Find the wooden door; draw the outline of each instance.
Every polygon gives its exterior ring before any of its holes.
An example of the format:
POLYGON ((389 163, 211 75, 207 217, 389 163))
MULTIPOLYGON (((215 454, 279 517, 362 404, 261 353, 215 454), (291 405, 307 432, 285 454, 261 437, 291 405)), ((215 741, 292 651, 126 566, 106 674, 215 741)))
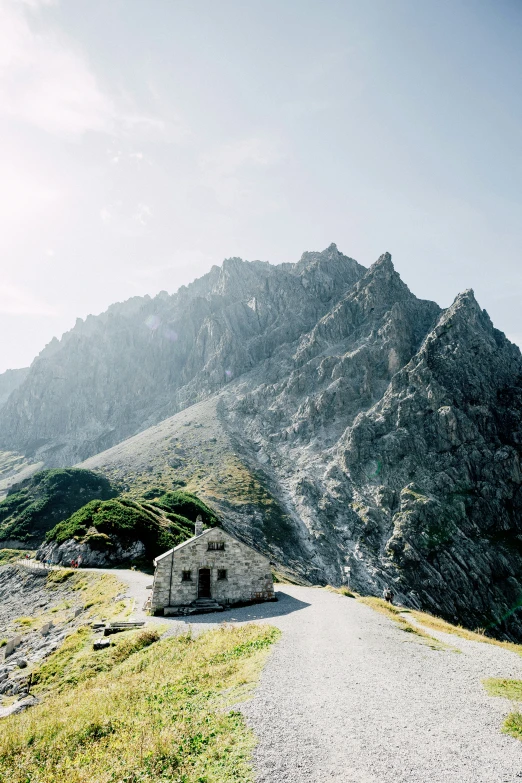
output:
POLYGON ((203 569, 199 569, 198 588, 198 598, 211 598, 211 590, 210 569, 206 568, 201 568, 203 569))

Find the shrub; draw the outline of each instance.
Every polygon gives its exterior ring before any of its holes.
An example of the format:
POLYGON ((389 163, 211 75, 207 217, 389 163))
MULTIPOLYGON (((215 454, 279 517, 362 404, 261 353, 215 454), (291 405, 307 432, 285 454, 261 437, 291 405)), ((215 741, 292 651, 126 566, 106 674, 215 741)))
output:
POLYGON ((37 545, 43 541, 46 533, 58 523, 68 517, 94 498, 104 500, 117 496, 117 491, 106 478, 87 469, 53 469, 41 471, 29 478, 13 486, 9 491, 7 496, 0 504, 0 539, 15 539, 37 545))
POLYGON ((166 550, 190 538, 194 533, 194 521, 199 513, 207 524, 217 524, 217 519, 214 513, 194 495, 182 492, 164 493, 155 503, 132 500, 128 498, 117 498, 103 501, 94 499, 78 510, 68 519, 61 522, 46 534, 47 540, 60 544, 69 539, 75 539, 86 543, 96 550, 105 551, 112 546, 116 538, 126 546, 140 540, 144 545, 147 559, 152 559, 166 550))
POLYGON ((206 526, 215 526, 219 524, 217 517, 211 509, 202 501, 194 495, 185 491, 179 490, 171 492, 167 492, 155 501, 155 505, 163 509, 168 512, 179 515, 194 523, 198 515, 202 516, 203 521, 206 526))

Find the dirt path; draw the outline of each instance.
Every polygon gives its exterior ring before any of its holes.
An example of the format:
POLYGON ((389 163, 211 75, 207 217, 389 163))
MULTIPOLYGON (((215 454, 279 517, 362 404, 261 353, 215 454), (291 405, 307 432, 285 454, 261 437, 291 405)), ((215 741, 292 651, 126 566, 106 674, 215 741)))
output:
MULTIPOLYGON (((324 590, 284 585, 278 592, 278 602, 185 619, 157 618, 153 621, 168 625, 171 634, 190 626, 201 631, 220 622, 267 621, 281 628, 284 634, 272 653, 253 699, 240 707, 259 739, 255 762, 258 783, 322 783, 327 780, 341 783, 514 783, 522 778, 522 743, 500 732, 501 723, 512 706, 504 700, 488 697, 480 681, 487 677, 522 677, 522 657, 501 648, 434 633, 459 650, 434 650, 361 603, 324 590)), ((135 572, 112 571, 129 584, 131 592, 141 608, 152 578, 135 572)))

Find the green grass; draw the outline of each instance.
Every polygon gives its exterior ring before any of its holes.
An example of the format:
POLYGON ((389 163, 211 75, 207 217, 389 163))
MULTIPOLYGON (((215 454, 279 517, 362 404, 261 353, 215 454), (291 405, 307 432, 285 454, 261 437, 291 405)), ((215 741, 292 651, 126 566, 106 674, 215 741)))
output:
POLYGON ((503 733, 509 734, 515 738, 522 741, 522 714, 520 711, 516 711, 509 714, 506 718, 503 725, 502 729, 503 733))
POLYGON ((104 574, 66 569, 57 569, 48 573, 42 597, 48 599, 46 606, 32 617, 21 617, 13 622, 13 630, 22 633, 41 628, 44 623, 51 621, 56 626, 67 628, 72 619, 76 608, 83 608, 82 620, 94 620, 103 618, 110 621, 117 620, 125 620, 130 614, 132 607, 130 599, 119 599, 120 595, 126 590, 126 586, 111 574, 104 574))
POLYGON ((394 621, 400 630, 413 635, 433 649, 438 650, 451 650, 455 651, 455 649, 428 634, 421 628, 414 625, 401 615, 405 613, 409 613, 409 609, 391 604, 383 599, 371 596, 366 596, 356 599, 361 603, 388 617, 394 621))
POLYGON ((163 492, 158 498, 149 498, 145 501, 121 497, 104 501, 94 499, 78 510, 69 518, 61 522, 46 534, 47 540, 60 544, 69 539, 74 539, 89 544, 93 550, 108 551, 118 542, 129 545, 138 540, 144 543, 146 551, 146 559, 149 561, 166 550, 186 540, 194 535, 194 523, 197 516, 201 514, 204 524, 214 526, 219 524, 216 516, 206 505, 195 496, 183 491, 163 492))
POLYGON ((12 549, 0 549, 0 566, 12 563, 24 558, 28 553, 32 558, 36 552, 34 551, 12 549))
POLYGON ((220 524, 214 512, 202 501, 195 495, 183 490, 177 490, 162 493, 153 500, 154 505, 162 509, 167 512, 177 515, 194 523, 196 519, 197 515, 201 515, 205 526, 212 527, 220 524))
MULTIPOLYGON (((0 783, 59 783, 190 783, 248 783, 254 780, 250 762, 255 740, 242 715, 231 707, 248 694, 255 683, 272 643, 278 638, 279 631, 268 626, 249 625, 237 627, 222 627, 194 638, 189 634, 169 638, 130 652, 121 662, 114 651, 107 651, 111 667, 64 689, 54 688, 53 698, 46 698, 32 709, 3 721, 0 739, 0 783)), ((85 640, 71 640, 71 647, 84 645, 85 640)), ((115 649, 125 649, 120 643, 115 649)))
POLYGON ((522 702, 522 680, 518 680, 495 678, 490 678, 483 681, 484 686, 489 694, 493 696, 503 697, 508 699, 522 702))
POLYGON ((28 628, 33 626, 35 622, 35 618, 31 617, 21 617, 16 620, 17 624, 23 628, 28 628))
POLYGON ((72 687, 91 679, 100 673, 109 671, 118 664, 123 662, 133 654, 159 640, 160 636, 157 630, 151 629, 125 632, 114 637, 111 647, 105 650, 93 651, 92 644, 95 638, 93 632, 88 626, 82 626, 67 637, 61 647, 47 659, 34 671, 32 680, 34 693, 54 694, 67 691, 72 687))
MULTIPOLYGON (((497 678, 490 678, 483 681, 483 684, 487 692, 492 696, 505 698, 513 701, 522 702, 522 680, 517 680, 497 678)), ((517 739, 522 740, 522 713, 519 711, 513 711, 505 718, 502 728, 503 733, 509 734, 517 739)))
POLYGON ((328 585, 324 588, 330 592, 334 592, 349 598, 360 598, 359 594, 355 593, 344 586, 338 588, 328 585))
POLYGON ((411 610, 411 615, 424 627, 450 634, 469 640, 488 644, 504 648, 522 655, 522 644, 498 640, 484 635, 480 630, 472 631, 460 625, 454 625, 440 618, 425 612, 415 610, 411 610))
POLYGON ((68 517, 87 502, 95 498, 107 499, 115 496, 117 491, 106 478, 89 470, 69 469, 51 469, 38 472, 29 478, 13 486, 9 491, 6 498, 0 502, 0 539, 15 539, 25 542, 38 544, 44 539, 46 532, 62 520, 68 517))

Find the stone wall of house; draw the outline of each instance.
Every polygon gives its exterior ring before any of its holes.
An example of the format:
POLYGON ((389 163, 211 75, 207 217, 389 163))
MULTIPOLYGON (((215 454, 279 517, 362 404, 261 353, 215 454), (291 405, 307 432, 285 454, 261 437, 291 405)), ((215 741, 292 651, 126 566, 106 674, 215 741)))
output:
POLYGON ((274 593, 269 559, 232 537, 219 528, 214 528, 170 553, 157 559, 152 595, 151 610, 156 612, 168 606, 177 606, 186 605, 197 599, 199 568, 210 568, 211 597, 223 605, 243 602, 272 600, 274 593), (224 542, 225 550, 208 550, 209 542, 224 542), (183 571, 191 571, 191 581, 183 581, 183 571), (218 579, 218 570, 226 570, 226 579, 218 579))

